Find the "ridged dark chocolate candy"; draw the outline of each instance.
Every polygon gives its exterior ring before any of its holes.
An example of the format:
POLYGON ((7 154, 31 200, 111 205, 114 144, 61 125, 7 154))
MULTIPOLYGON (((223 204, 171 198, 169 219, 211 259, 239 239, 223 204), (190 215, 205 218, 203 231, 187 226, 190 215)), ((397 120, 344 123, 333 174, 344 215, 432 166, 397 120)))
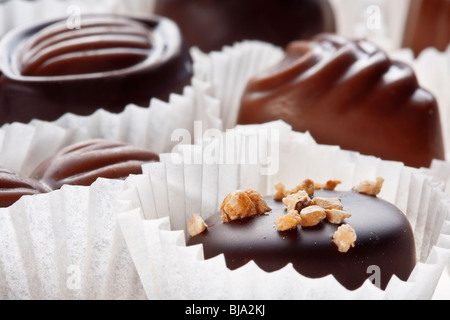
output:
POLYGON ((261 40, 283 47, 291 41, 299 39, 307 39, 321 32, 335 32, 335 26, 334 12, 328 0, 198 0, 158 0, 154 9, 156 13, 170 18, 177 22, 189 45, 198 47, 204 51, 221 50, 223 46, 244 40, 261 40))
POLYGON ((302 132, 310 131, 319 144, 339 145, 344 149, 353 150, 387 160, 401 161, 410 166, 416 167, 429 166, 433 159, 444 159, 444 151, 439 110, 435 99, 432 94, 421 87, 412 68, 404 63, 391 60, 386 53, 372 43, 364 40, 352 40, 336 35, 322 34, 309 41, 292 42, 286 49, 285 57, 280 63, 257 75, 250 80, 243 95, 238 123, 243 124, 261 123, 281 119, 292 125, 294 130, 302 132))
POLYGON ((266 197, 266 201, 273 211, 267 215, 226 223, 222 222, 218 213, 205 221, 211 227, 203 233, 188 240, 188 245, 203 244, 204 256, 208 259, 224 253, 227 266, 233 270, 246 264, 252 260, 263 270, 270 272, 276 271, 291 263, 300 274, 312 278, 320 278, 331 274, 344 286, 349 290, 357 289, 371 276, 377 277, 373 270, 379 271, 381 289, 385 289, 393 274, 403 280, 407 281, 416 264, 415 243, 411 227, 405 215, 393 205, 376 197, 364 195, 354 192, 323 191, 316 191, 315 196, 329 198, 340 197, 345 210, 353 216, 343 221, 356 231, 357 239, 355 246, 346 253, 340 253, 337 247, 332 241, 333 236, 339 226, 325 221, 315 227, 305 228, 299 227, 295 230, 279 232, 275 226, 277 216, 286 214, 286 206, 282 203, 266 197))
POLYGON ((42 184, 38 181, 25 176, 18 173, 12 170, 0 166, 0 207, 5 208, 11 206, 23 196, 28 195, 32 195, 50 192, 51 190, 42 184))
POLYGON ((171 93, 181 93, 183 87, 189 84, 192 73, 192 62, 177 25, 167 18, 156 16, 145 18, 136 18, 118 15, 87 15, 81 17, 79 29, 70 27, 65 19, 60 19, 15 29, 6 34, 0 43, 0 85, 0 124, 17 121, 28 122, 33 119, 39 119, 52 121, 69 112, 81 115, 89 115, 101 108, 113 112, 121 112, 127 104, 132 104, 147 107, 152 97, 167 100, 171 93))
POLYGON ((39 181, 55 191, 65 185, 78 185, 89 186, 99 178, 118 179, 124 179, 133 174, 142 174, 142 165, 147 162, 159 161, 159 156, 153 152, 124 143, 120 142, 115 142, 99 139, 95 139, 78 143, 67 147, 45 161, 39 166, 35 170, 30 176, 39 181))
POLYGON ((407 22, 405 28, 403 46, 410 48, 414 51, 415 55, 419 55, 423 50, 429 47, 437 48, 438 50, 445 51, 450 44, 450 1, 446 0, 411 0, 407 22))

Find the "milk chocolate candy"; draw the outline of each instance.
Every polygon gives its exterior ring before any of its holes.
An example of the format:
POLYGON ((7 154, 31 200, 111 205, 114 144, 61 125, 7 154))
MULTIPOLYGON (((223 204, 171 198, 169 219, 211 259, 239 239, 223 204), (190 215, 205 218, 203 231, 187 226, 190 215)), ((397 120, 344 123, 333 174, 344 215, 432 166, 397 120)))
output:
POLYGON ((213 50, 220 50, 226 45, 231 45, 238 41, 249 40, 259 40, 283 46, 296 39, 307 39, 321 32, 335 32, 335 22, 334 13, 328 0, 196 0, 157 0, 155 8, 156 13, 170 18, 177 22, 189 45, 198 47, 205 52, 209 52, 213 50))
POLYGON ((424 49, 431 47, 441 51, 445 51, 450 43, 450 1, 446 0, 411 0, 404 35, 403 46, 412 49, 417 57, 424 49))
POLYGON ((234 270, 253 261, 263 270, 267 272, 277 271, 290 264, 302 275, 314 279, 332 275, 347 289, 352 290, 359 288, 365 281, 371 280, 383 290, 394 275, 404 281, 408 279, 416 264, 416 258, 414 236, 408 220, 400 210, 391 204, 374 196, 365 195, 352 191, 348 192, 319 190, 315 192, 315 197, 340 198, 345 211, 350 213, 351 217, 343 221, 341 225, 331 223, 325 220, 315 227, 298 227, 287 231, 279 232, 275 226, 276 218, 286 214, 286 206, 280 201, 274 201, 272 197, 265 197, 266 202, 272 211, 263 215, 225 223, 221 219, 221 214, 217 213, 205 221, 209 227, 207 231, 188 239, 188 246, 202 244, 205 260, 224 254, 227 268, 234 270), (346 253, 340 252, 333 240, 334 233, 343 225, 350 225, 358 235, 354 246, 346 253))
POLYGON ((385 160, 401 161, 411 167, 428 167, 434 159, 444 159, 443 139, 438 105, 432 94, 420 86, 413 70, 409 65, 389 58, 387 54, 371 42, 363 40, 351 40, 337 35, 322 34, 309 41, 299 41, 291 43, 286 49, 284 59, 276 65, 255 76, 249 81, 242 98, 240 113, 238 117, 238 124, 262 123, 281 119, 292 125, 294 130, 302 132, 309 131, 319 144, 338 145, 345 149, 379 157, 385 160))
POLYGON ((0 207, 4 208, 8 207, 12 205, 22 197, 28 195, 33 195, 50 192, 51 190, 47 187, 42 184, 38 181, 23 175, 13 170, 4 167, 0 167, 0 207))
POLYGON ((0 123, 17 122, 28 122, 33 119, 53 121, 68 112, 80 115, 88 115, 101 108, 114 113, 122 111, 126 105, 131 104, 147 107, 152 97, 167 100, 170 93, 181 93, 183 87, 189 83, 192 72, 191 60, 178 28, 174 22, 164 17, 152 16, 145 18, 137 18, 119 15, 87 15, 81 17, 79 27, 74 27, 63 18, 14 29, 5 35, 0 44, 0 123))
POLYGON ((152 162, 159 161, 159 156, 151 151, 133 146, 129 144, 121 142, 109 141, 101 139, 93 139, 68 146, 49 158, 36 168, 31 175, 32 178, 37 180, 54 191, 65 185, 74 185, 89 186, 99 178, 114 179, 124 179, 133 174, 142 174, 142 165, 148 162, 152 162))

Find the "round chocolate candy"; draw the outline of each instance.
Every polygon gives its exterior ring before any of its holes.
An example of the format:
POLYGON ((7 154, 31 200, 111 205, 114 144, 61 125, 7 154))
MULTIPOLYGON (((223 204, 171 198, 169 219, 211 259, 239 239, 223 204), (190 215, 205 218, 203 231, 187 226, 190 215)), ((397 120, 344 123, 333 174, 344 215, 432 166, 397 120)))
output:
POLYGON ((428 167, 434 159, 444 159, 445 155, 439 110, 436 100, 432 94, 420 86, 413 70, 409 65, 389 58, 387 54, 371 42, 363 40, 351 40, 337 35, 322 34, 309 41, 292 42, 286 49, 284 59, 276 65, 255 76, 249 81, 242 98, 238 124, 262 123, 281 119, 292 125, 294 130, 302 132, 309 131, 319 144, 338 145, 345 149, 379 157, 385 160, 401 161, 411 167, 428 167))
POLYGON ((23 196, 29 195, 33 195, 50 192, 51 190, 47 187, 42 184, 38 181, 25 176, 19 173, 4 167, 0 167, 0 207, 5 208, 11 206, 23 196))
POLYGON ((168 17, 177 22, 189 45, 198 47, 205 52, 220 50, 226 45, 231 45, 236 42, 246 40, 261 40, 280 46, 284 46, 293 40, 302 39, 307 39, 321 32, 335 32, 335 22, 334 13, 328 0, 196 0, 160 0, 156 2, 155 13, 168 17))
POLYGON ((159 161, 159 156, 151 151, 133 146, 125 143, 109 141, 101 139, 94 139, 75 144, 64 148, 37 167, 31 175, 32 178, 39 181, 53 190, 57 190, 64 185, 76 185, 89 186, 99 178, 116 179, 124 179, 133 174, 142 174, 142 164, 149 162, 159 161))
POLYGON ((298 227, 291 230, 280 232, 275 225, 277 217, 286 215, 286 206, 280 201, 276 201, 269 197, 264 198, 272 211, 264 215, 226 223, 222 222, 220 212, 204 221, 210 226, 208 230, 188 240, 188 246, 203 244, 204 256, 207 260, 223 253, 228 268, 235 270, 253 260, 263 270, 269 272, 278 271, 290 263, 300 274, 314 279, 332 275, 345 287, 350 290, 358 289, 369 278, 384 290, 393 275, 403 280, 407 281, 416 264, 416 255, 414 237, 410 224, 404 214, 393 205, 377 197, 353 192, 344 192, 319 190, 315 192, 315 197, 340 198, 345 211, 352 215, 342 224, 351 226, 358 236, 354 246, 345 253, 340 252, 333 239, 335 233, 341 225, 333 224, 325 220, 313 227, 298 227))
POLYGON ((67 23, 67 19, 58 19, 15 29, 6 34, 0 43, 0 123, 14 122, 28 122, 33 119, 38 119, 52 121, 69 112, 81 115, 89 115, 100 108, 113 112, 121 112, 127 104, 132 104, 147 107, 152 97, 167 100, 170 93, 181 93, 183 87, 189 83, 192 72, 191 59, 177 25, 167 18, 156 16, 145 18, 137 18, 119 15, 86 15, 80 17, 80 25, 75 27, 67 23))

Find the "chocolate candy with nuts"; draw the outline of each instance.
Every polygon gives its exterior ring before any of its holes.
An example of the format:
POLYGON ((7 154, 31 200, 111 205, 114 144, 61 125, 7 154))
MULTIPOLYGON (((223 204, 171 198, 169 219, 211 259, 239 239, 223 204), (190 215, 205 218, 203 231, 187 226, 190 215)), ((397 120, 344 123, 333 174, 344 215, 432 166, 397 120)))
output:
POLYGON ((329 213, 314 226, 301 226, 301 216, 295 213, 295 204, 291 205, 290 213, 286 204, 271 197, 264 197, 264 201, 271 211, 263 214, 227 222, 222 222, 221 213, 217 213, 204 221, 209 228, 189 239, 188 245, 202 244, 206 260, 224 253, 227 266, 233 270, 243 266, 252 260, 262 269, 268 272, 280 270, 290 263, 300 274, 312 278, 320 278, 331 274, 345 287, 351 290, 359 288, 371 275, 368 271, 370 266, 379 266, 381 288, 385 289, 392 276, 396 276, 402 280, 407 280, 416 264, 415 245, 412 229, 406 217, 398 208, 376 196, 364 194, 354 190, 350 191, 316 190, 311 198, 313 203, 315 197, 320 200, 317 204, 328 202, 323 199, 332 199, 327 203, 332 203, 335 208, 327 209, 329 213), (279 231, 275 225, 278 218, 289 216, 293 219, 286 219, 286 231, 279 231))
POLYGON ((338 145, 347 150, 351 150, 389 160, 400 161, 411 167, 428 167, 434 159, 445 159, 445 155, 439 110, 436 100, 431 93, 421 87, 412 68, 407 64, 393 60, 387 54, 374 44, 365 40, 351 40, 337 35, 323 34, 317 36, 310 41, 299 41, 291 43, 287 48, 283 60, 256 75, 249 81, 242 98, 240 113, 238 119, 239 124, 263 123, 281 119, 292 125, 294 130, 302 132, 309 131, 319 144, 338 145))

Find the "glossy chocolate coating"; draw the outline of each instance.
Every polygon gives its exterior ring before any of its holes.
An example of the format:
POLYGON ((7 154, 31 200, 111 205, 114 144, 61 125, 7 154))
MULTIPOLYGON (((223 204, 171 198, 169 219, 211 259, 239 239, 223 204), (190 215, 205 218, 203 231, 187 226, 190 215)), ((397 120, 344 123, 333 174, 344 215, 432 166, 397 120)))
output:
POLYGON ((23 196, 28 195, 32 195, 50 192, 51 190, 42 184, 38 181, 22 175, 12 170, 0 166, 0 207, 5 208, 11 206, 23 196))
POLYGON ((444 159, 444 149, 439 110, 435 99, 431 93, 420 87, 414 72, 411 67, 401 62, 391 60, 386 53, 370 42, 363 40, 350 40, 340 36, 328 34, 322 34, 309 41, 294 42, 287 47, 285 57, 281 62, 252 78, 249 82, 243 94, 238 124, 262 123, 280 119, 292 125, 294 130, 302 132, 309 131, 319 144, 340 145, 343 149, 359 151, 364 154, 377 156, 385 160, 401 161, 412 167, 428 167, 434 159, 444 159))
POLYGON ((183 87, 189 84, 192 73, 192 62, 177 25, 172 21, 163 17, 136 18, 116 15, 87 15, 81 17, 81 24, 79 29, 68 28, 66 19, 59 19, 21 28, 17 28, 6 34, 0 43, 0 69, 3 74, 0 79, 0 124, 17 121, 28 122, 33 119, 53 121, 68 112, 80 115, 89 115, 101 108, 114 113, 123 111, 125 105, 132 104, 147 107, 152 97, 167 100, 171 93, 181 93, 183 87))
POLYGON ((405 27, 405 31, 403 45, 405 47, 411 48, 417 57, 425 48, 432 47, 439 49, 437 50, 445 51, 450 43, 450 1, 446 0, 411 0, 407 22, 405 27))
POLYGON ((57 190, 64 185, 76 185, 89 186, 99 178, 118 179, 124 179, 133 174, 142 174, 142 165, 147 162, 159 161, 159 156, 153 152, 124 143, 110 141, 99 139, 94 139, 75 144, 62 149, 62 150, 39 165, 31 175, 32 178, 40 181, 53 190, 57 190))
POLYGON ((307 39, 321 32, 335 32, 335 26, 334 13, 328 0, 196 0, 158 0, 155 9, 156 13, 170 18, 177 22, 189 45, 198 47, 205 52, 220 50, 226 45, 231 45, 236 42, 244 40, 261 40, 283 47, 291 41, 301 39, 307 39))
POLYGON ((381 288, 385 289, 393 274, 406 281, 416 265, 415 244, 411 226, 402 212, 394 206, 376 197, 364 195, 354 192, 317 191, 315 195, 322 197, 340 197, 345 210, 353 215, 344 221, 356 231, 357 237, 356 245, 346 253, 340 253, 331 239, 339 226, 325 221, 315 227, 305 228, 299 227, 295 230, 278 232, 275 226, 276 217, 286 214, 286 205, 269 197, 264 198, 273 211, 267 215, 223 224, 218 213, 205 221, 209 225, 213 225, 205 232, 188 240, 188 245, 203 244, 205 259, 211 258, 223 253, 228 267, 233 270, 246 264, 252 260, 263 270, 270 272, 276 271, 291 263, 300 274, 312 278, 320 278, 331 274, 344 286, 350 290, 359 288, 372 274, 370 266, 379 266, 381 280, 381 288))

